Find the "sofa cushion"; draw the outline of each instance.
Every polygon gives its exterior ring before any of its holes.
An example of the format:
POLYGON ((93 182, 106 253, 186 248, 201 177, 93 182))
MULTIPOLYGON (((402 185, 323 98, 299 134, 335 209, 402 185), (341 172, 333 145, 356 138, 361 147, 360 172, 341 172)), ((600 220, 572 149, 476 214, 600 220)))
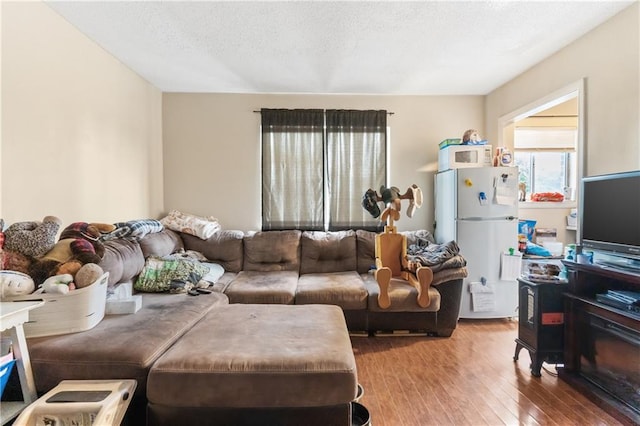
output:
POLYGON ((207 239, 203 240, 195 236, 183 233, 180 234, 183 240, 185 250, 193 250, 202 253, 206 258, 220 264, 227 272, 241 272, 243 264, 243 242, 244 232, 236 230, 222 230, 215 233, 207 239))
POLYGON ((28 339, 28 345, 31 363, 38 392, 43 393, 53 388, 62 380, 136 379, 137 383, 136 394, 144 396, 148 371, 159 356, 163 353, 210 310, 228 303, 227 297, 219 292, 195 297, 179 294, 144 294, 142 298, 142 308, 135 314, 107 316, 91 330, 70 334, 28 339))
POLYGON ((295 299, 295 295, 298 278, 298 271, 277 271, 269 272, 247 271, 242 271, 237 274, 235 278, 228 286, 225 290, 225 294, 228 296, 230 303, 259 304, 293 304, 295 299))
POLYGON ((100 265, 105 272, 109 272, 108 284, 110 287, 122 282, 126 282, 131 280, 138 275, 144 266, 145 260, 140 244, 136 240, 120 239, 116 239, 104 242, 105 253, 99 265, 100 265))
POLYGON ((352 347, 342 311, 338 307, 321 305, 303 306, 229 305, 212 310, 157 361, 150 371, 148 385, 148 397, 150 404, 184 408, 185 412, 198 407, 245 408, 311 407, 347 404, 356 397, 357 371, 352 347))
POLYGON ((365 286, 368 292, 368 310, 376 312, 437 312, 440 308, 440 293, 432 286, 429 287, 430 304, 425 308, 420 307, 417 303, 417 290, 406 281, 399 278, 392 278, 389 287, 389 295, 391 302, 390 308, 385 309, 381 309, 378 304, 378 298, 380 290, 373 274, 362 274, 365 286))
POLYGON ((263 272, 278 271, 299 271, 299 252, 301 231, 295 230, 287 231, 266 231, 251 233, 244 236, 244 256, 243 271, 259 271, 263 272))
POLYGON ((213 285, 210 289, 214 291, 219 291, 217 292, 225 293, 228 287, 235 279, 238 273, 234 272, 225 272, 213 285))
POLYGON ((356 271, 356 233, 351 230, 333 232, 311 231, 303 231, 300 241, 301 248, 300 263, 300 274, 317 273, 352 271, 356 271))
POLYGON ((161 230, 163 231, 148 234, 140 240, 140 244, 144 257, 146 258, 150 256, 166 256, 183 249, 184 247, 182 240, 178 234, 178 233, 168 229, 161 230))
POLYGON ((375 239, 376 233, 371 231, 361 230, 356 230, 357 252, 357 272, 361 274, 367 273, 371 268, 375 268, 375 239))
POLYGON ((308 274, 301 275, 298 280, 295 300, 295 304, 299 305, 306 304, 327 304, 336 305, 346 310, 353 310, 366 309, 367 305, 367 298, 368 294, 361 276, 354 270, 343 272, 308 274))

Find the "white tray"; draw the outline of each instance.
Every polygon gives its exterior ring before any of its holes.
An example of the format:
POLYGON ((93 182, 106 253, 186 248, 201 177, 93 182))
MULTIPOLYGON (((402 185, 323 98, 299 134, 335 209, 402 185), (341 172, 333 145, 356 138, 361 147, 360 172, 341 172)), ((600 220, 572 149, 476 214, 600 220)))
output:
POLYGON ((15 421, 14 426, 46 426, 50 425, 61 426, 116 426, 120 425, 128 407, 137 385, 136 380, 65 380, 26 408, 15 421))

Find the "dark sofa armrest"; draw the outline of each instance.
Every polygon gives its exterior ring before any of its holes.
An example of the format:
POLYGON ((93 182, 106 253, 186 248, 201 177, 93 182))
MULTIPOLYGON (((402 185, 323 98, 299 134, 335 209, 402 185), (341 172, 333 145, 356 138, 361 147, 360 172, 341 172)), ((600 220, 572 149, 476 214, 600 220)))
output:
POLYGON ((438 336, 443 337, 450 337, 456 327, 459 317, 463 279, 461 278, 441 283, 435 287, 440 292, 441 300, 440 309, 437 314, 437 324, 438 336))

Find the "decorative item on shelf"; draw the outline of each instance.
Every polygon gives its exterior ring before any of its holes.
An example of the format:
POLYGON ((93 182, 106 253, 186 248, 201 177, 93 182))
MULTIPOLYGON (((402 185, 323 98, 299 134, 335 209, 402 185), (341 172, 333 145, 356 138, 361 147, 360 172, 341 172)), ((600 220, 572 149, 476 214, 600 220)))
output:
POLYGON ((495 153, 493 161, 493 165, 496 166, 508 167, 512 166, 513 162, 513 158, 512 154, 508 148, 504 147, 497 147, 495 153))
POLYGON ((577 209, 573 208, 574 209, 571 209, 570 213, 567 217, 567 227, 570 228, 575 228, 577 225, 577 209))
POLYGON ((462 145, 486 145, 488 140, 483 140, 479 135, 478 131, 474 129, 470 129, 465 131, 462 138, 462 145))
POLYGON ((526 201, 526 183, 522 182, 521 181, 518 185, 518 187, 519 201, 522 202, 526 201))
POLYGON ((500 159, 500 166, 507 167, 513 166, 512 165, 513 161, 513 157, 510 151, 506 148, 504 148, 501 154, 500 159))
POLYGON ((523 234, 519 234, 518 237, 518 251, 522 253, 524 253, 526 250, 527 240, 528 242, 527 236, 523 234))
POLYGON ((439 143, 439 149, 442 149, 452 145, 459 145, 462 143, 462 139, 458 138, 448 138, 450 139, 446 139, 439 143))

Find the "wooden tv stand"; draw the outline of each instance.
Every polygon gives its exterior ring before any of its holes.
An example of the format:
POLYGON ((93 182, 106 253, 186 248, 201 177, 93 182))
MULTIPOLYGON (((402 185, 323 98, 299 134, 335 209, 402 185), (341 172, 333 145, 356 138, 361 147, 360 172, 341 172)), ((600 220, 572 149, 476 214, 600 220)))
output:
POLYGON ((565 324, 564 367, 559 369, 559 377, 573 386, 610 414, 625 424, 640 424, 640 398, 637 392, 640 386, 640 313, 608 305, 597 300, 595 295, 605 293, 609 290, 623 290, 640 291, 640 272, 592 264, 580 264, 563 259, 563 264, 567 267, 569 281, 568 290, 565 294, 565 324))

